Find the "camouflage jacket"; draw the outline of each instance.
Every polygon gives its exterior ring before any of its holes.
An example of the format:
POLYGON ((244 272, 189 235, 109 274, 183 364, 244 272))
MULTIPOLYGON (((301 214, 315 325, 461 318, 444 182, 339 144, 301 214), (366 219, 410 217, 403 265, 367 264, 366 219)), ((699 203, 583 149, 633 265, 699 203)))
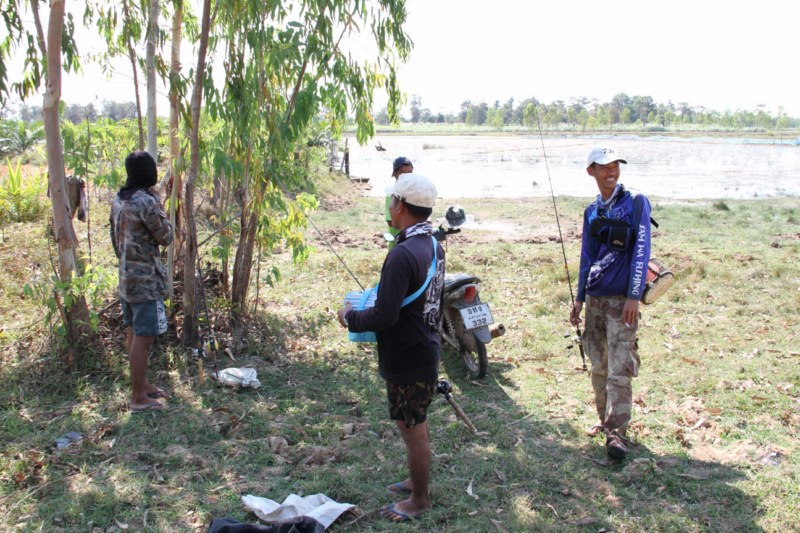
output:
POLYGON ((139 303, 163 297, 166 290, 166 272, 159 255, 159 245, 166 246, 173 240, 173 230, 158 200, 144 191, 136 191, 129 200, 123 201, 117 194, 112 205, 110 219, 111 237, 115 252, 119 260, 119 296, 130 303, 139 303))

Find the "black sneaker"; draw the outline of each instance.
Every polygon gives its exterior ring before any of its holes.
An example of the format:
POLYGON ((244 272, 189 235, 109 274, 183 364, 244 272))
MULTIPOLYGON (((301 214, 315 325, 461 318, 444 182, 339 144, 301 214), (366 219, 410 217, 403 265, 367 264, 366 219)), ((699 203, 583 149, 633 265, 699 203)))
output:
POLYGON ((607 455, 611 458, 617 460, 623 460, 627 453, 627 449, 623 441, 619 436, 613 434, 607 437, 606 444, 607 455))

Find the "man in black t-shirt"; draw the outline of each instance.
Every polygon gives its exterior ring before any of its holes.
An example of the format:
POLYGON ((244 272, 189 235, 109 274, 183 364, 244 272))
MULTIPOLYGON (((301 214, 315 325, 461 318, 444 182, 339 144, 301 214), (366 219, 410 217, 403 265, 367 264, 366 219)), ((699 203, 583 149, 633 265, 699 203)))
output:
POLYGON ((392 492, 410 495, 407 499, 382 508, 381 515, 393 521, 405 521, 417 517, 431 508, 429 485, 431 461, 430 441, 426 413, 435 392, 441 348, 438 330, 445 270, 444 250, 432 236, 432 226, 428 221, 438 193, 430 180, 418 174, 409 173, 400 176, 391 190, 390 214, 394 227, 400 231, 396 238, 396 246, 389 251, 384 262, 375 306, 360 311, 354 310, 347 305, 338 311, 339 322, 353 332, 376 331, 380 374, 386 380, 390 417, 397 425, 406 447, 410 478, 389 486, 392 492))

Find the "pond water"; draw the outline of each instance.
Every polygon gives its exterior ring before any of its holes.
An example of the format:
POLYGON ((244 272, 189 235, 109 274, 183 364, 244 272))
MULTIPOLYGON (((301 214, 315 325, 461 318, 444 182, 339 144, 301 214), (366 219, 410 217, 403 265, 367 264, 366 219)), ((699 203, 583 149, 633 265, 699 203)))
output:
POLYGON ((353 138, 349 139, 351 177, 370 178, 369 196, 382 196, 393 181, 391 174, 393 158, 403 155, 414 161, 415 171, 433 179, 442 198, 488 197, 511 198, 550 195, 550 181, 556 195, 584 197, 597 195, 596 183, 585 171, 587 154, 596 145, 610 145, 629 162, 622 166, 621 182, 652 197, 672 199, 698 199, 709 198, 742 199, 785 196, 800 196, 800 146, 794 142, 783 144, 744 139, 696 139, 617 137, 572 137, 544 139, 544 151, 539 136, 483 136, 377 136, 365 146, 359 146, 353 138), (377 151, 375 147, 379 142, 387 151, 377 151))

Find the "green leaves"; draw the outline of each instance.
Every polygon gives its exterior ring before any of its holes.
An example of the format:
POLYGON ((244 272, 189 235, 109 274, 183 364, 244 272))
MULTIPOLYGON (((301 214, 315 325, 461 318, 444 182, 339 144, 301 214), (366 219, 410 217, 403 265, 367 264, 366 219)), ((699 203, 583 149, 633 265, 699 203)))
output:
POLYGON ((36 220, 44 214, 45 207, 42 200, 47 189, 46 179, 39 175, 24 177, 21 168, 21 163, 18 159, 17 165, 13 167, 10 161, 6 159, 7 171, 7 176, 0 180, 0 225, 9 222, 27 222, 36 220))

